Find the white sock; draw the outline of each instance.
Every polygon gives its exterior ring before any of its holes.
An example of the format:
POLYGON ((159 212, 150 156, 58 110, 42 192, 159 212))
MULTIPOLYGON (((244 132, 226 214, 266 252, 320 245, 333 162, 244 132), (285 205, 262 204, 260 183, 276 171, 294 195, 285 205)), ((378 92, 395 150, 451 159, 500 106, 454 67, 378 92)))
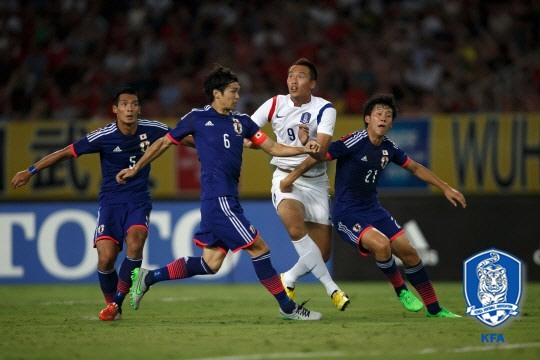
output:
POLYGON ((283 273, 283 280, 286 286, 292 288, 294 288, 296 281, 301 277, 305 275, 310 272, 308 267, 303 262, 302 258, 299 258, 299 259, 292 268, 287 271, 288 272, 283 273))
POLYGON ((333 281, 323 260, 320 250, 311 238, 307 234, 304 237, 296 241, 293 241, 293 244, 300 257, 300 259, 303 263, 311 272, 325 287, 328 295, 331 296, 334 291, 339 290, 337 284, 333 281))

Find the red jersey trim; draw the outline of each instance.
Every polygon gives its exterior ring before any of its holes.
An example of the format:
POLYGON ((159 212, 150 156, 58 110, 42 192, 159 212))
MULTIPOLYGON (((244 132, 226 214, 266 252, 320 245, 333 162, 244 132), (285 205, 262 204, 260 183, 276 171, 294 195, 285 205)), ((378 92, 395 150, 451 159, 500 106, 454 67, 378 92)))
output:
POLYGON ((167 137, 173 144, 177 145, 181 142, 176 140, 169 134, 171 133, 167 133, 166 135, 167 137))
POLYGON ((407 155, 407 158, 404 164, 402 165, 400 166, 404 168, 410 163, 410 159, 407 155))
POLYGON ((70 147, 71 152, 73 156, 73 157, 77 158, 80 156, 75 152, 74 145, 75 144, 72 144, 68 147, 70 147))
POLYGON ((260 146, 268 137, 266 134, 259 130, 250 138, 249 139, 251 142, 257 146, 260 146))
POLYGON ((272 105, 268 114, 268 119, 267 117, 268 122, 271 122, 271 120, 274 114, 277 102, 277 95, 273 97, 272 101, 272 105))

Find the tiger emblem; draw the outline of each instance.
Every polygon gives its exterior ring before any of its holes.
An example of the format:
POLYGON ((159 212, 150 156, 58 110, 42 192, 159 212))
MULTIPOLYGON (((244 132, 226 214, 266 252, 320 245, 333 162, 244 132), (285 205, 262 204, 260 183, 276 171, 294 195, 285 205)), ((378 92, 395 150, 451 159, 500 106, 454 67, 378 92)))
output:
POLYGON ((506 302, 508 287, 508 281, 505 267, 495 263, 499 260, 499 256, 497 253, 491 252, 489 258, 478 263, 476 270, 479 281, 477 294, 479 299, 483 306, 487 306, 491 304, 506 302))

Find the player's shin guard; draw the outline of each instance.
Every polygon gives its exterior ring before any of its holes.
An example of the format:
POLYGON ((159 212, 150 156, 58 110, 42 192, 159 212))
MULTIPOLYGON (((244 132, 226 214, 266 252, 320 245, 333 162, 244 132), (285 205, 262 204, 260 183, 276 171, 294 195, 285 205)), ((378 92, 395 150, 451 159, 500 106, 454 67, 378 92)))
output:
POLYGON ((106 304, 110 303, 114 296, 117 289, 118 281, 118 275, 114 267, 111 271, 105 272, 98 270, 98 277, 100 285, 106 304))
POLYGON ((155 270, 151 270, 146 277, 145 282, 146 286, 150 286, 157 282, 168 280, 171 280, 187 278, 197 275, 208 275, 214 273, 204 260, 202 257, 182 257, 163 267, 155 270))
POLYGON ((304 237, 296 241, 293 241, 293 244, 302 261, 311 272, 325 287, 328 295, 331 296, 334 292, 340 288, 337 285, 332 279, 321 254, 320 250, 312 239, 307 234, 304 237))
POLYGON ((440 306, 435 292, 428 275, 427 271, 424 266, 422 262, 414 266, 405 268, 404 271, 411 284, 414 286, 426 306, 429 313, 435 314, 441 311, 441 307, 440 306))
POLYGON ((277 273, 271 263, 270 252, 265 253, 265 254, 252 258, 252 262, 257 276, 264 287, 275 297, 279 304, 281 309, 286 313, 292 313, 296 307, 296 304, 287 296, 282 283, 277 273))
POLYGON ((131 275, 132 271, 136 268, 141 267, 142 262, 142 258, 138 259, 132 259, 126 256, 121 265, 118 276, 118 284, 116 293, 113 298, 112 301, 116 303, 120 307, 121 307, 125 297, 129 292, 129 290, 132 284, 131 275))
POLYGON ((395 292, 399 297, 401 290, 408 289, 404 282, 400 272, 397 267, 393 256, 389 256, 391 257, 387 260, 381 261, 376 260, 376 264, 378 268, 382 271, 394 288, 395 292))

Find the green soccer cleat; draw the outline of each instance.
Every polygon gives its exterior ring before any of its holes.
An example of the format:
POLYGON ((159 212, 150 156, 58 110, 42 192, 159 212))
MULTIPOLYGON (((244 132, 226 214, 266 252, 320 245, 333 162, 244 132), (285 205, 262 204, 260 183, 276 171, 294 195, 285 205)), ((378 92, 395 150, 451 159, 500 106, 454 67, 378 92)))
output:
POLYGON ((441 309, 438 313, 434 314, 430 314, 427 310, 426 313, 426 317, 430 317, 445 318, 461 318, 461 316, 453 313, 448 310, 444 308, 441 308, 441 309))
POLYGON ((132 285, 130 289, 130 302, 132 307, 136 310, 139 308, 140 301, 144 295, 149 289, 144 280, 149 272, 149 270, 141 268, 135 268, 132 272, 131 278, 132 282, 132 285))
POLYGON ((338 310, 343 311, 344 311, 346 307, 350 304, 350 300, 346 294, 341 290, 337 290, 332 293, 331 298, 334 305, 338 310))
POLYGON ((287 320, 319 320, 322 318, 322 314, 318 312, 310 310, 304 307, 306 301, 299 305, 296 303, 296 307, 293 312, 289 314, 284 312, 281 308, 279 311, 282 319, 287 320))
POLYGON ((398 297, 399 300, 406 310, 413 312, 417 312, 421 310, 423 308, 423 304, 411 291, 407 289, 402 289, 398 297))
POLYGON ((294 300, 295 294, 295 287, 289 287, 285 284, 284 279, 284 275, 282 272, 280 275, 280 279, 282 283, 286 293, 288 297, 292 300, 294 300))

